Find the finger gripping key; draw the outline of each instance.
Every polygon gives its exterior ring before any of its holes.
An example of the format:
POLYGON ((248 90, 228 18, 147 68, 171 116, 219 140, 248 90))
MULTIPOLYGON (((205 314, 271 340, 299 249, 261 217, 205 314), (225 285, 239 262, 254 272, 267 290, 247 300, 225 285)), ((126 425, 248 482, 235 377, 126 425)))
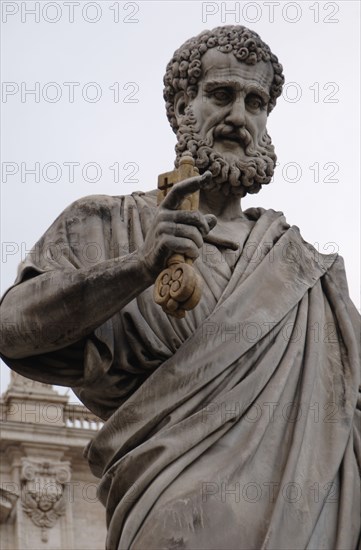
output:
MULTIPOLYGON (((168 267, 159 274, 156 280, 154 288, 154 301, 161 306, 164 312, 177 318, 183 318, 186 311, 194 308, 200 301, 202 289, 202 280, 193 267, 191 258, 186 258, 181 254, 173 254, 167 263, 168 267)), ((183 180, 199 174, 197 169, 194 166, 194 160, 189 154, 180 158, 179 168, 173 171, 160 175, 158 179, 158 205, 163 200, 172 186, 177 183, 183 180)), ((183 210, 194 210, 198 209, 199 199, 199 192, 197 191, 184 199, 180 207, 183 210)))

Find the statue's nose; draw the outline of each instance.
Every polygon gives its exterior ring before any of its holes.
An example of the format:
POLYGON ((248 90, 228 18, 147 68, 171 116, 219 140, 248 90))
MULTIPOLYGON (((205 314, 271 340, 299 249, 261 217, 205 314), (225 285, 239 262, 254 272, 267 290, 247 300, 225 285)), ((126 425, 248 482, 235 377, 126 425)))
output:
POLYGON ((228 114, 225 119, 225 123, 231 124, 236 127, 241 127, 245 126, 245 104, 243 98, 238 98, 234 100, 234 101, 228 114))

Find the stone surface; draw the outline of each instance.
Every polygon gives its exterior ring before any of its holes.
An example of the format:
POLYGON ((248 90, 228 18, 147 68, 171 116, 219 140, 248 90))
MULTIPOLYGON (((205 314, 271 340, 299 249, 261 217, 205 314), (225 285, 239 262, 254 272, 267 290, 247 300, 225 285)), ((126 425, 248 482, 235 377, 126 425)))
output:
MULTIPOLYGON (((281 212, 253 208, 242 212, 240 199, 271 182, 277 157, 266 127, 268 116, 281 92, 284 79, 278 59, 254 32, 244 28, 224 26, 189 40, 175 53, 166 70, 164 94, 168 118, 177 137, 176 168, 190 152, 201 175, 176 183, 157 207, 156 191, 123 197, 89 196, 72 203, 55 221, 20 268, 16 283, 2 303, 4 360, 18 373, 43 383, 58 383, 71 386, 86 406, 107 422, 86 450, 92 472, 101 479, 98 496, 107 508, 108 524, 107 550, 155 548, 160 549, 356 548, 360 542, 361 492, 359 472, 361 467, 359 316, 349 297, 342 259, 335 254, 323 255, 303 240, 296 226, 290 226, 281 212), (179 320, 161 310, 153 301, 153 284, 173 253, 191 260, 204 288, 198 305, 179 320), (81 253, 87 243, 96 243, 103 256, 96 265, 81 253), (185 198, 199 190, 199 211, 180 210, 185 198), (53 242, 61 245, 62 255, 48 254, 53 242), (46 330, 51 314, 52 330, 46 330)), ((54 461, 65 460, 65 449, 48 458, 54 461)), ((37 445, 24 443, 32 454, 37 445)), ((43 394, 42 407, 48 402, 43 394)))
POLYGON ((73 550, 78 549, 103 550, 106 536, 104 509, 95 496, 98 480, 91 475, 83 455, 83 449, 102 423, 81 405, 68 403, 68 398, 60 395, 49 385, 29 381, 13 372, 11 383, 1 402, 2 414, 1 420, 0 469, 0 529, 1 547, 5 550, 73 550), (54 422, 54 416, 47 414, 51 404, 57 410, 61 421, 54 422), (44 411, 44 397, 46 397, 46 407, 44 411), (16 388, 16 402, 13 401, 16 388))

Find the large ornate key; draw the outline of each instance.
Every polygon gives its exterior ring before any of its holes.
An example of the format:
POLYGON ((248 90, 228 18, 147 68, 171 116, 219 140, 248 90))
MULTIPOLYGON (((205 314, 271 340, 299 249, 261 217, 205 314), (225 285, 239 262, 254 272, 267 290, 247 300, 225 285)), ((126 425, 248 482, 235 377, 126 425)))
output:
MULTIPOLYGON (((174 254, 169 259, 167 263, 167 268, 162 271, 157 277, 154 288, 154 300, 168 314, 178 318, 183 318, 186 311, 194 308, 199 302, 201 295, 202 282, 200 277, 194 269, 192 265, 193 261, 181 254, 174 254)), ((158 206, 168 193, 172 186, 183 180, 200 174, 194 165, 194 161, 191 155, 186 155, 181 158, 179 164, 179 168, 159 175, 158 180, 158 206)), ((184 199, 179 209, 184 210, 194 210, 198 209, 199 203, 199 190, 184 199)))

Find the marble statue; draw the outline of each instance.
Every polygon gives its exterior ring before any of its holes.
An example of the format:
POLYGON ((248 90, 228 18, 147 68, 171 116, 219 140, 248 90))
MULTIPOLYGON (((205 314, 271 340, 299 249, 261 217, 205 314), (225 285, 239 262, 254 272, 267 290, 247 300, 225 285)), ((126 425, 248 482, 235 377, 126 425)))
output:
POLYGON ((255 32, 241 26, 221 26, 189 40, 177 50, 166 68, 164 94, 168 119, 177 136, 176 169, 191 156, 192 174, 168 187, 158 207, 156 191, 120 196, 93 195, 77 200, 57 218, 19 268, 18 278, 2 300, 2 357, 9 366, 22 375, 43 382, 71 386, 84 404, 107 422, 85 451, 92 471, 100 478, 99 497, 106 507, 108 528, 107 549, 357 549, 361 539, 361 410, 358 314, 349 297, 342 259, 336 254, 322 255, 302 239, 297 227, 289 225, 281 212, 259 208, 241 209, 241 198, 271 181, 277 157, 266 128, 267 118, 280 96, 284 79, 279 60, 255 32), (175 256, 190 265, 202 287, 196 303, 173 316, 171 298, 168 312, 153 300, 154 282, 175 256), (95 264, 86 252, 88 243, 96 243, 102 257, 95 264), (198 193, 198 207, 184 210, 185 199, 198 193))

